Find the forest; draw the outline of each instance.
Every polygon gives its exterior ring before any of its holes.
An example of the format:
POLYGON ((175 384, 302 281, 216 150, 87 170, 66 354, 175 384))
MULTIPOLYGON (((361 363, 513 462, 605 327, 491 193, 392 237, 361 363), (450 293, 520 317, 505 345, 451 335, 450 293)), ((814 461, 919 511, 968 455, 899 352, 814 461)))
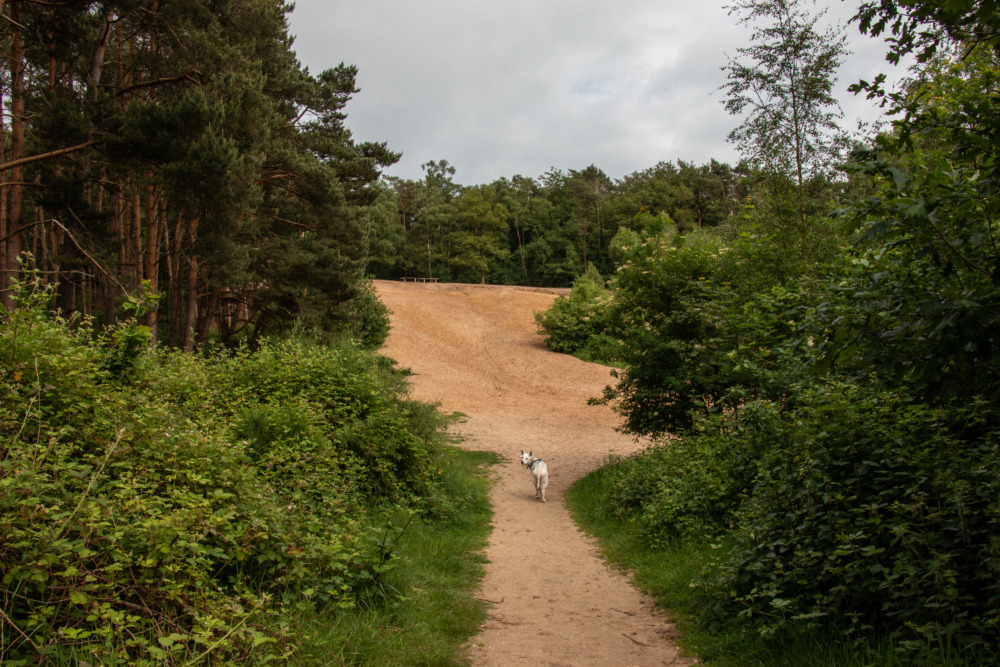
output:
POLYGON ((701 166, 682 161, 664 162, 614 181, 594 164, 580 170, 552 169, 536 178, 518 175, 475 186, 462 186, 452 181, 456 169, 445 160, 424 163, 424 179, 417 181, 392 177, 384 179, 370 217, 373 242, 367 270, 376 278, 431 277, 445 281, 542 286, 568 286, 590 268, 606 276, 617 266, 613 242, 620 230, 673 227, 683 232, 719 226, 739 211, 753 181, 750 170, 743 165, 736 168, 714 161, 701 166))
POLYGON ((648 451, 604 468, 606 513, 638 529, 645 548, 664 551, 681 542, 703 545, 706 556, 692 585, 703 619, 774 638, 825 631, 861 646, 878 642, 902 663, 994 663, 1000 642, 1000 163, 1000 14, 994 0, 880 0, 862 3, 852 26, 886 42, 888 64, 915 62, 903 86, 891 90, 882 75, 851 88, 881 102, 891 123, 864 136, 846 134, 832 88, 845 43, 794 0, 734 0, 732 10, 752 31, 752 43, 730 60, 723 89, 740 163, 666 161, 614 180, 595 165, 461 186, 448 160, 428 161, 421 181, 382 176, 399 157, 387 143, 354 141, 344 108, 356 91, 356 68, 346 63, 313 75, 297 61, 287 23, 291 5, 274 0, 0 1, 0 110, 0 656, 6 664, 182 664, 208 659, 228 664, 295 660, 303 615, 355 610, 387 590, 395 515, 416 513, 431 521, 462 523, 449 476, 432 461, 446 448, 445 417, 407 398, 404 373, 373 352, 387 336, 388 318, 370 279, 419 277, 458 282, 573 287, 536 320, 551 349, 614 366, 616 382, 594 401, 614 405, 627 432, 652 440, 648 451))

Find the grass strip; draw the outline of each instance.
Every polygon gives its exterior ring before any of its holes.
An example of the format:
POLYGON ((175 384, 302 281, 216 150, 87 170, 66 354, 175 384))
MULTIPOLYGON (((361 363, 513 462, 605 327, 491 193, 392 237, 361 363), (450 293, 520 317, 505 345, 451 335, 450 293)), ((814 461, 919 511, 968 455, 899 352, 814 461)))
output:
POLYGON ((491 528, 492 509, 488 496, 490 484, 488 468, 500 461, 495 454, 447 447, 440 463, 440 474, 444 483, 446 510, 440 518, 415 520, 405 530, 396 549, 399 559, 386 578, 386 593, 347 611, 333 611, 307 619, 304 623, 299 659, 304 664, 341 665, 459 665, 468 663, 462 654, 464 645, 479 629, 486 616, 486 605, 474 597, 485 571, 484 551, 491 528))
POLYGON ((608 465, 578 481, 567 491, 567 504, 574 519, 583 530, 598 540, 602 554, 612 566, 631 572, 635 584, 666 610, 680 633, 679 643, 686 655, 698 657, 703 663, 724 667, 870 667, 906 664, 894 656, 891 645, 875 641, 859 646, 837 634, 813 634, 776 639, 763 637, 755 630, 737 619, 712 617, 711 606, 706 604, 698 585, 704 565, 718 557, 718 549, 725 549, 724 543, 680 540, 664 549, 655 550, 648 548, 642 539, 636 522, 616 516, 610 510, 608 480, 612 469, 608 465))

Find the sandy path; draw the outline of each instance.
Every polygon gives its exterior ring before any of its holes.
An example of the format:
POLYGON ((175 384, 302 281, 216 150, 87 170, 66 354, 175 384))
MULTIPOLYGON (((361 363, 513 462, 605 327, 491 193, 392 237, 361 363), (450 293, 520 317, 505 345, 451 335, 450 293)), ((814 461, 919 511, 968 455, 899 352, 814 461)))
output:
POLYGON ((414 399, 441 403, 443 409, 469 415, 459 430, 469 448, 495 451, 510 460, 497 468, 498 480, 493 489, 494 526, 487 552, 489 562, 481 596, 492 603, 487 621, 468 651, 474 665, 690 665, 695 661, 679 658, 676 647, 667 639, 673 627, 622 575, 603 566, 591 540, 577 530, 563 503, 563 493, 571 483, 597 467, 609 452, 626 453, 638 447, 631 439, 613 431, 618 419, 608 408, 586 405, 611 380, 606 368, 547 351, 536 332, 532 312, 547 308, 558 291, 508 287, 376 281, 377 292, 392 311, 392 331, 383 351, 413 372, 414 399), (529 474, 516 460, 522 447, 547 461, 551 473, 546 505, 535 501, 529 474))

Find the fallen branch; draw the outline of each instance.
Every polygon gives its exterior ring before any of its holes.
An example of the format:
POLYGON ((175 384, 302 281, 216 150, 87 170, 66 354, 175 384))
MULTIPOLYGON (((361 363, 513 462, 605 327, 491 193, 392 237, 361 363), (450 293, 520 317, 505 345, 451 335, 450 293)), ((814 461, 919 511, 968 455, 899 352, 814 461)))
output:
POLYGON ((500 604, 504 602, 504 597, 503 599, 502 597, 500 601, 495 601, 480 597, 476 597, 475 599, 492 604, 500 604))
POLYGON ((637 640, 630 636, 625 633, 622 633, 622 635, 634 643, 641 646, 649 647, 650 645, 637 640))

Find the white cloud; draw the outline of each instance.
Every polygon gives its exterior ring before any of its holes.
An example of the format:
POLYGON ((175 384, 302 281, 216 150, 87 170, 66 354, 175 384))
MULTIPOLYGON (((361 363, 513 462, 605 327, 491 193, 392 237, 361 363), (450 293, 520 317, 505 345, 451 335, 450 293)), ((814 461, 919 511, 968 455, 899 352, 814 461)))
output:
MULTIPOLYGON (((388 173, 409 178, 421 178, 420 164, 444 158, 457 168, 457 181, 468 185, 516 174, 539 176, 551 167, 575 170, 594 163, 614 178, 676 158, 702 163, 714 158, 733 162, 737 157, 724 138, 737 122, 722 108, 722 95, 714 91, 725 81, 720 67, 745 43, 745 32, 722 7, 678 0, 512 0, 488 3, 462 0, 297 0, 290 24, 299 58, 314 73, 342 62, 359 66, 359 93, 348 107, 348 123, 359 140, 385 141, 404 156, 388 173)), ((841 85, 881 69, 882 45, 856 38, 865 47, 845 65, 841 85)), ((871 107, 843 93, 848 117, 871 107)), ((832 14, 846 19, 854 10, 847 4, 831 3, 832 14)))

